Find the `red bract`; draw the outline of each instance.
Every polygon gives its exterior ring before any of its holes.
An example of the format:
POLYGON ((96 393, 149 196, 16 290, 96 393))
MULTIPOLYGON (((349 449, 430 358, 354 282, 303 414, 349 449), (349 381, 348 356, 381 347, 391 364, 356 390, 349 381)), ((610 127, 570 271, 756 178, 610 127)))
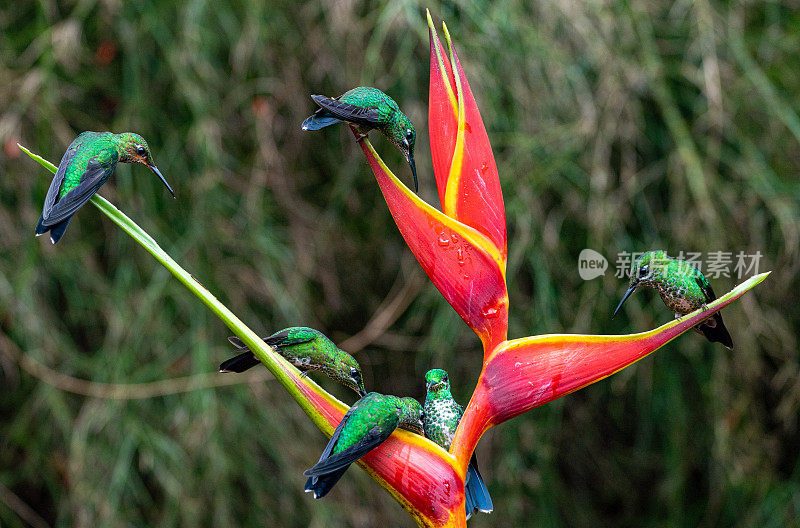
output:
MULTIPOLYGON (((454 458, 432 442, 419 435, 398 429, 389 439, 359 460, 358 464, 377 482, 392 495, 417 522, 421 526, 446 526, 457 521, 457 512, 464 512, 463 493, 453 493, 452 490, 464 489, 464 477, 459 472, 454 458)), ((277 359, 280 367, 300 393, 302 407, 315 424, 329 437, 348 409, 346 405, 332 396, 309 378, 300 375, 299 371, 267 348, 265 352, 277 359)))
MULTIPOLYGON (((629 335, 541 335, 507 341, 508 301, 506 282, 506 232, 504 208, 497 170, 481 116, 445 28, 449 54, 444 51, 428 15, 431 49, 429 124, 433 167, 443 211, 437 210, 414 194, 388 169, 367 139, 360 143, 397 226, 419 263, 451 306, 478 335, 484 346, 483 370, 454 438, 450 454, 418 435, 400 432, 359 461, 369 474, 394 496, 421 526, 465 526, 463 480, 469 460, 480 437, 490 427, 610 375, 649 354, 744 294, 768 274, 753 277, 704 309, 648 332, 629 335)), ((330 434, 347 408, 310 381, 293 375, 293 379, 318 412, 306 410, 323 430, 330 434)))

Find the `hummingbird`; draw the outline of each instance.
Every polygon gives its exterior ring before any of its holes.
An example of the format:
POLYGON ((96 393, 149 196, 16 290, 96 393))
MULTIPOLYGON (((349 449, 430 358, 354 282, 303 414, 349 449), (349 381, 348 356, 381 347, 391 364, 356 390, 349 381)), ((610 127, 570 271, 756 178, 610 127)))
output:
POLYGON ((416 399, 409 397, 402 398, 372 392, 365 395, 350 408, 336 428, 315 466, 305 471, 304 475, 309 477, 305 485, 305 492, 313 492, 315 499, 324 497, 343 475, 351 464, 388 439, 398 426, 421 435, 423 430, 422 414, 424 409, 416 399))
MULTIPOLYGON (((707 279, 699 270, 688 262, 670 257, 663 251, 648 251, 636 259, 631 272, 629 286, 613 315, 615 316, 627 298, 642 285, 656 290, 665 304, 678 318, 698 309, 705 308, 706 304, 715 300, 716 296, 707 279)), ((718 312, 696 326, 695 330, 704 335, 710 342, 719 342, 729 349, 733 349, 732 339, 723 322, 721 314, 718 312)))
MULTIPOLYGON (((322 333, 314 329, 305 327, 290 327, 261 339, 306 375, 309 371, 321 371, 332 379, 352 389, 363 397, 366 393, 359 364, 350 354, 340 349, 322 333)), ((256 357, 238 337, 232 336, 228 340, 242 352, 240 354, 222 363, 219 368, 220 372, 242 372, 260 363, 256 357)))
POLYGON ((50 231, 50 240, 54 245, 61 239, 72 217, 99 189, 113 173, 118 162, 127 163, 140 163, 151 169, 167 188, 174 198, 175 194, 154 163, 147 143, 140 135, 128 132, 119 134, 108 132, 83 132, 70 145, 61 160, 47 193, 42 213, 35 231, 36 237, 50 231))
POLYGON ((357 125, 360 134, 359 141, 364 138, 370 130, 377 129, 400 150, 409 164, 414 178, 415 192, 418 191, 418 186, 414 155, 416 135, 414 126, 392 98, 375 87, 356 87, 335 98, 319 95, 310 96, 320 108, 302 123, 301 130, 317 130, 339 122, 345 122, 357 125))
MULTIPOLYGON (((424 436, 448 451, 463 413, 463 409, 454 399, 450 391, 450 386, 447 372, 441 369, 431 369, 425 375, 427 393, 424 405, 423 424, 424 436)), ((489 513, 493 511, 493 504, 487 488, 478 469, 476 458, 474 454, 468 467, 465 482, 465 498, 466 514, 467 520, 476 512, 489 513)))

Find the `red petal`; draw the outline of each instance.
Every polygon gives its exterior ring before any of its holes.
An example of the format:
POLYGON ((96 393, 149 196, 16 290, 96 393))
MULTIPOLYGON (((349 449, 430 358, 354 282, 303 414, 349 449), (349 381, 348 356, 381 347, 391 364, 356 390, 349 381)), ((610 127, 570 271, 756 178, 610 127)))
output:
POLYGON ((431 49, 429 120, 429 132, 434 170, 443 212, 486 235, 498 249, 505 261, 507 251, 505 213, 498 172, 485 127, 472 92, 445 28, 445 33, 451 52, 451 60, 447 59, 429 16, 429 29, 431 49), (453 77, 453 64, 458 76, 453 77))
POLYGON ((439 195, 440 203, 444 204, 448 178, 454 149, 458 125, 457 119, 458 111, 455 83, 451 66, 437 35, 429 14, 428 13, 430 48, 430 75, 428 125, 433 169, 439 195))
POLYGON ((506 338, 508 310, 508 299, 505 281, 505 260, 493 243, 480 232, 445 215, 422 200, 401 183, 377 155, 367 139, 360 143, 374 173, 391 212, 401 233, 415 256, 434 284, 463 319, 481 338, 485 351, 491 350, 506 338))
POLYGON ((462 461, 468 461, 479 438, 487 429, 520 414, 609 376, 651 353, 738 298, 767 277, 767 272, 749 279, 724 296, 709 304, 707 309, 670 322, 652 331, 628 335, 540 335, 504 342, 487 358, 476 389, 459 426, 451 451, 462 461))

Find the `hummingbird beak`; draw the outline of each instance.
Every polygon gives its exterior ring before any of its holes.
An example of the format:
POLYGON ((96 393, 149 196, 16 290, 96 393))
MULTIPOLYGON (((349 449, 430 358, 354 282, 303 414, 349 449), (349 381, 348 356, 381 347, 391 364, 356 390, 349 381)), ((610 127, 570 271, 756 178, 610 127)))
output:
POLYGON ((638 286, 638 283, 629 287, 622 299, 615 310, 612 316, 612 318, 614 318, 620 309, 623 304, 631 294, 635 291, 638 286))
POLYGON ((415 189, 415 193, 418 193, 418 183, 416 170, 414 158, 412 153, 409 151, 408 157, 408 161, 411 168, 412 173, 414 180, 415 189))
POLYGON ((161 181, 166 187, 171 194, 173 198, 175 198, 175 194, 173 190, 168 183, 164 177, 155 165, 147 165, 158 177, 161 181))

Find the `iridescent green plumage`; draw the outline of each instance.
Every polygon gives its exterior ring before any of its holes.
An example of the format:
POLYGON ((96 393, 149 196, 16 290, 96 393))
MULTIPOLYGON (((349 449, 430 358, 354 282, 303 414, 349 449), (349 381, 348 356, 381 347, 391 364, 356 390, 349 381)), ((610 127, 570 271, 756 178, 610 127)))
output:
MULTIPOLYGON (((424 408, 423 421, 424 435, 445 449, 449 450, 461 418, 463 414, 463 409, 454 399, 450 391, 450 385, 446 371, 439 369, 432 369, 425 374, 427 393, 424 408)), ((465 482, 465 499, 466 515, 468 519, 478 511, 488 513, 493 510, 493 505, 487 488, 478 469, 476 457, 473 455, 469 465, 465 482)))
MULTIPOLYGON (((291 363, 303 371, 320 371, 332 379, 352 389, 362 396, 366 393, 359 364, 351 355, 340 349, 321 332, 308 327, 290 327, 262 339, 269 345, 291 363)), ((239 338, 232 336, 228 340, 240 349, 241 353, 220 365, 220 372, 242 372, 258 364, 259 360, 255 356, 242 342, 239 338)))
MULTIPOLYGON (((636 259, 632 268, 628 289, 614 312, 614 316, 629 296, 640 286, 650 287, 656 290, 667 307, 678 317, 682 316, 704 307, 717 298, 708 281, 701 271, 688 262, 670 257, 663 251, 648 251, 636 259)), ((733 348, 732 340, 723 322, 721 314, 718 312, 695 327, 697 331, 705 335, 709 341, 718 342, 731 349, 733 348)))
POLYGON ((304 121, 301 128, 305 130, 316 130, 343 121, 357 125, 360 133, 364 136, 372 129, 378 129, 401 151, 410 165, 414 179, 415 192, 418 188, 414 156, 414 149, 416 138, 414 126, 392 98, 380 90, 370 87, 357 87, 335 98, 312 94, 312 98, 321 108, 304 121))
POLYGON ((142 163, 152 170, 161 180, 174 197, 174 192, 154 164, 147 142, 139 134, 129 133, 115 134, 108 132, 84 132, 77 137, 68 148, 61 161, 48 191, 41 216, 35 231, 38 236, 50 231, 51 242, 55 244, 62 237, 67 226, 72 217, 99 189, 113 173, 117 163, 142 163))
POLYGON ((303 473, 308 477, 305 487, 305 491, 314 493, 314 498, 320 498, 326 495, 341 477, 350 465, 385 441, 398 426, 422 434, 422 406, 414 398, 400 398, 390 395, 384 395, 372 392, 364 396, 350 408, 337 427, 316 465, 303 473))

